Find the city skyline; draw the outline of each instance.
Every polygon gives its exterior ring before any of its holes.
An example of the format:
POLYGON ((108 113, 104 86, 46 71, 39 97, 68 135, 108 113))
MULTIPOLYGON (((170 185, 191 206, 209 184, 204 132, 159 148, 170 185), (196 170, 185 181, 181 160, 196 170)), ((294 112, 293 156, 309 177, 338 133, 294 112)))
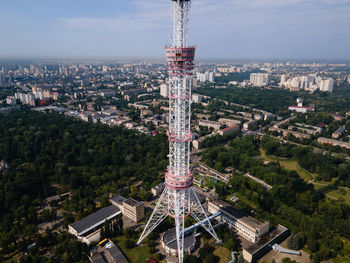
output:
MULTIPOLYGON (((170 22, 162 23, 169 20, 168 1, 155 0, 151 2, 139 0, 128 1, 106 0, 96 3, 92 1, 51 1, 49 7, 41 0, 36 0, 29 3, 21 0, 0 3, 0 27, 2 31, 2 42, 0 46, 0 58, 18 58, 89 57, 97 57, 146 58, 161 59, 163 55, 163 46, 170 42, 169 37, 170 22)), ((226 0, 213 2, 208 0, 193 2, 193 8, 190 43, 198 44, 198 59, 264 59, 268 58, 279 59, 331 59, 346 60, 350 59, 350 37, 347 33, 350 25, 349 15, 350 7, 350 0, 308 0, 304 1, 296 0, 281 1, 269 0, 236 1, 226 0), (214 45, 221 48, 213 50, 214 45)))

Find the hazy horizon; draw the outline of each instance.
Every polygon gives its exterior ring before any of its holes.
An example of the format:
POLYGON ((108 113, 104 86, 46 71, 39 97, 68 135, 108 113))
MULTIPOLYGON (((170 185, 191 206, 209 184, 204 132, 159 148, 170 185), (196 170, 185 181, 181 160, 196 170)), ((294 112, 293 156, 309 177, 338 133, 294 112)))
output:
MULTIPOLYGON (((49 4, 43 0, 26 1, 22 0, 0 1, 0 27, 2 34, 0 45, 0 58, 50 58, 94 58, 99 57, 108 58, 123 57, 127 59, 143 58, 148 59, 164 59, 164 46, 169 42, 171 29, 170 8, 170 0, 132 0, 128 1, 116 0, 86 1, 51 0, 49 4)), ((339 60, 350 61, 350 0, 223 0, 219 1, 193 0, 190 27, 190 43, 197 45, 197 58, 207 60, 339 60)))

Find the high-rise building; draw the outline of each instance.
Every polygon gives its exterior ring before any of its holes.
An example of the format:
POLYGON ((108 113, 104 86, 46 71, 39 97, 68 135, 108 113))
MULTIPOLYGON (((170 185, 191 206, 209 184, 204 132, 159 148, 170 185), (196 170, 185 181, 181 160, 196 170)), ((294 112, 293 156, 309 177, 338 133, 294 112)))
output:
POLYGON ((350 85, 350 76, 349 74, 347 81, 350 85))
POLYGON ((254 86, 261 87, 270 85, 271 77, 271 75, 270 74, 260 73, 251 73, 250 76, 250 83, 254 85, 254 86))
POLYGON ((281 75, 281 80, 279 85, 280 87, 284 85, 284 84, 287 80, 287 75, 281 75))
POLYGON ((18 92, 16 93, 15 94, 15 99, 20 101, 23 105, 24 104, 35 106, 35 98, 34 94, 31 93, 27 94, 18 92))
POLYGON ((328 92, 332 93, 334 84, 334 80, 331 78, 327 78, 329 79, 323 80, 321 81, 320 86, 320 91, 327 92, 328 92))
POLYGON ((211 83, 215 82, 215 76, 214 72, 210 72, 208 78, 208 82, 212 82, 211 83))
POLYGON ((169 94, 169 86, 167 84, 163 84, 161 85, 160 86, 160 94, 162 97, 166 97, 167 98, 169 94))
POLYGON ((1 87, 4 83, 4 79, 3 74, 4 73, 0 72, 0 85, 1 87))
POLYGON ((208 82, 212 83, 215 82, 215 76, 214 72, 211 72, 207 71, 203 73, 197 72, 196 77, 197 80, 201 82, 208 82))

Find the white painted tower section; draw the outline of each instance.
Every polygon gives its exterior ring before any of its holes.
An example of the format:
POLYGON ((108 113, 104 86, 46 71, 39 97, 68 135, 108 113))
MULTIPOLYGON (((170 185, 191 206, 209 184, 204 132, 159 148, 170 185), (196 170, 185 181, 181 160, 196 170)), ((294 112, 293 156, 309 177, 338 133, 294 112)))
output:
POLYGON ((168 133, 169 143, 169 164, 167 172, 165 176, 165 188, 138 242, 139 245, 144 238, 168 216, 174 217, 175 223, 179 263, 183 263, 184 231, 184 221, 186 217, 190 215, 198 222, 218 241, 219 240, 197 196, 193 188, 193 176, 190 170, 190 144, 192 137, 190 126, 191 121, 190 118, 191 114, 190 104, 192 83, 194 64, 195 47, 188 45, 188 29, 189 15, 191 0, 171 0, 172 5, 173 33, 172 46, 166 47, 168 72, 169 76, 169 129, 168 133))

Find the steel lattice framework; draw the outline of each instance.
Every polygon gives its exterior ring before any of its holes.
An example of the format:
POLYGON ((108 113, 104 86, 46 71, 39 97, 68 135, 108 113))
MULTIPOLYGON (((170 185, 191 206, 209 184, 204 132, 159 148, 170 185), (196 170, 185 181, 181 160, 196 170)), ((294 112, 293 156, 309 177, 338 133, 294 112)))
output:
POLYGON ((190 105, 192 82, 192 78, 194 66, 195 47, 188 45, 188 28, 190 5, 190 0, 172 0, 173 35, 172 46, 166 47, 167 61, 169 80, 169 129, 168 133, 169 145, 169 164, 167 172, 165 176, 165 188, 157 203, 155 208, 138 242, 139 245, 144 238, 158 226, 168 215, 175 219, 176 233, 179 263, 183 263, 184 231, 184 220, 189 214, 198 222, 202 222, 202 225, 218 242, 219 240, 197 196, 193 188, 193 176, 190 170, 190 144, 192 137, 190 126, 190 105))

